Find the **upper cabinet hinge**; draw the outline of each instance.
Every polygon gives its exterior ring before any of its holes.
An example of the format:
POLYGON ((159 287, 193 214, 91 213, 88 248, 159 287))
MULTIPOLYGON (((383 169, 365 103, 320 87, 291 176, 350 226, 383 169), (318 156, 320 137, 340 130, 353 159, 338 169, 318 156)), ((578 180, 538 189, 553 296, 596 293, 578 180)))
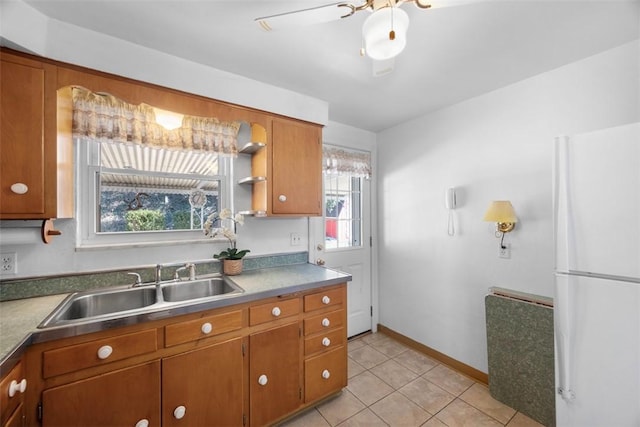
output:
POLYGON ((37 406, 37 419, 38 421, 42 421, 43 417, 43 409, 42 402, 39 402, 37 406))
POLYGON ((374 246, 373 245, 373 239, 371 235, 369 239, 370 247, 374 246))
POLYGON ((245 345, 243 342, 241 347, 242 353, 243 358, 245 355, 245 345))
POLYGON ((243 414, 242 421, 242 425, 245 426, 246 426, 246 414, 243 414))
POLYGON ((302 389, 300 386, 299 391, 299 399, 302 400, 302 389))
POLYGON ((370 306, 370 316, 373 317, 373 308, 374 307, 370 306))

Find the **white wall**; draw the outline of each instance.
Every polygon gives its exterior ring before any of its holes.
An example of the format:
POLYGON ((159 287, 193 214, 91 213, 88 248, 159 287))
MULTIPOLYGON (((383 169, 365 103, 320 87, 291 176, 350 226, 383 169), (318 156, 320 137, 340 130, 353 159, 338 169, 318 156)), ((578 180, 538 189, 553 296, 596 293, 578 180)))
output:
POLYGON ((553 137, 559 134, 573 134, 640 120, 639 95, 639 42, 634 42, 424 116, 382 132, 378 136, 380 250, 378 260, 380 295, 380 323, 473 367, 487 373, 484 297, 492 285, 553 297, 552 191, 551 176, 553 137), (505 242, 511 243, 511 259, 498 259, 499 240, 494 237, 495 224, 483 222, 482 217, 491 200, 511 199, 519 219, 515 231, 507 235, 505 242), (443 204, 447 187, 457 187, 459 207, 455 212, 457 234, 453 237, 447 236, 447 212, 443 204))

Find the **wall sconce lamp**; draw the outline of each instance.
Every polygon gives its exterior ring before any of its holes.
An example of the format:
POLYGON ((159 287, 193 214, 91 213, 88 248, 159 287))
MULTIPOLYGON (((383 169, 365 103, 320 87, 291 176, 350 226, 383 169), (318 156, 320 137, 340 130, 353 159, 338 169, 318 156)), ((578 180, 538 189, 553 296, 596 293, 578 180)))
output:
POLYGON ((517 221, 515 211, 510 201, 492 201, 482 220, 496 223, 496 237, 501 237, 500 245, 502 249, 506 249, 503 243, 504 239, 504 234, 513 230, 517 221))

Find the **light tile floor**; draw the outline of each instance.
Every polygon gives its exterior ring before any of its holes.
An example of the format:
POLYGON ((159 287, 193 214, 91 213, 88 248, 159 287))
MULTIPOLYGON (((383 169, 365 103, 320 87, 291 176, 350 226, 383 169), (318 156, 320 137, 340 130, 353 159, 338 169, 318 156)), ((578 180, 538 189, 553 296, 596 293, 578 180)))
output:
POLYGON ((425 355, 416 351, 381 333, 375 333, 353 339, 348 342, 348 387, 338 396, 300 414, 281 425, 288 427, 366 426, 439 427, 544 427, 535 421, 492 398, 486 386, 469 378, 425 355))

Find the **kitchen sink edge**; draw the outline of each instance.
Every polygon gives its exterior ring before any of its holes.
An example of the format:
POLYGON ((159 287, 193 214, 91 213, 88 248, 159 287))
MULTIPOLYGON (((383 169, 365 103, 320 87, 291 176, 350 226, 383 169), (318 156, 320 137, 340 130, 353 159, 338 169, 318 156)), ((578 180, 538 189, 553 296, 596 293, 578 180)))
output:
MULTIPOLYGON (((15 310, 6 310, 4 315, 0 310, 0 328, 15 328, 12 339, 3 341, 0 356, 0 372, 6 372, 14 366, 28 347, 38 343, 138 324, 143 322, 156 320, 249 302, 265 298, 291 294, 351 281, 352 275, 336 270, 308 263, 269 267, 244 272, 237 276, 224 276, 245 291, 240 294, 235 294, 227 298, 216 298, 212 300, 199 300, 185 301, 161 307, 145 313, 126 313, 115 318, 97 320, 81 324, 72 324, 40 329, 36 327, 61 303, 61 295, 31 298, 35 300, 46 300, 45 304, 50 304, 50 308, 34 323, 25 322, 21 314, 16 314, 15 310)), ((29 299, 0 303, 0 305, 19 304, 20 312, 28 311, 29 299)))

